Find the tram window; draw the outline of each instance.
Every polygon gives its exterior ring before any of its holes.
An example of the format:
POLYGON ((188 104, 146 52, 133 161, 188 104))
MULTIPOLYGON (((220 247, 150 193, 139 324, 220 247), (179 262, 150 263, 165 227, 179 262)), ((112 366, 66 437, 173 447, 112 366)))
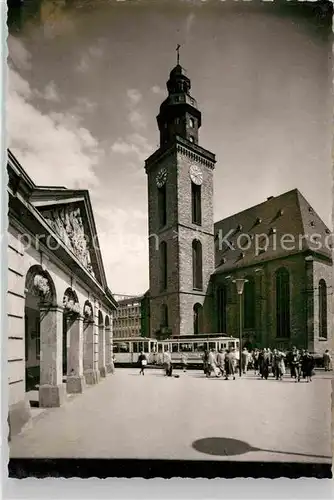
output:
POLYGON ((178 352, 179 350, 178 348, 179 344, 177 343, 172 343, 172 352, 178 352))
POLYGON ((134 342, 132 343, 133 347, 133 353, 138 353, 138 343, 136 342, 134 342))
POLYGON ((114 353, 118 353, 119 351, 119 345, 118 343, 114 343, 113 346, 113 351, 114 353))
POLYGON ((191 352, 192 350, 192 344, 188 343, 184 343, 180 344, 180 351, 183 352, 191 352))
POLYGON ((239 347, 239 342, 237 342, 235 343, 237 348, 239 347))
POLYGON ((148 342, 144 342, 144 352, 148 352, 149 350, 149 346, 148 348, 149 344, 148 342))
POLYGON ((156 352, 156 344, 154 342, 150 342, 150 351, 152 352, 156 352))
POLYGON ((169 349, 169 345, 168 344, 164 344, 164 352, 167 352, 169 349))
POLYGON ((129 342, 123 342, 119 344, 119 350, 120 348, 119 352, 125 353, 126 352, 130 352, 129 347, 129 342))
POLYGON ((195 343, 194 342, 193 347, 194 352, 203 352, 204 350, 204 343, 195 343))
POLYGON ((216 348, 216 342, 209 342, 209 350, 213 349, 214 351, 216 348))
POLYGON ((233 340, 232 342, 228 342, 228 347, 229 349, 234 348, 235 348, 236 344, 233 340))
POLYGON ((162 345, 163 344, 158 344, 158 352, 163 352, 162 345))
POLYGON ((139 342, 138 344, 139 348, 139 352, 142 352, 143 350, 143 342, 139 342))

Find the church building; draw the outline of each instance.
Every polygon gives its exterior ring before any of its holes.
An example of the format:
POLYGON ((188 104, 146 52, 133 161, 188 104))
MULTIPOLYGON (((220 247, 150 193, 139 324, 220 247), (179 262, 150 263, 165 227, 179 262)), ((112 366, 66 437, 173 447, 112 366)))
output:
POLYGON ((241 326, 243 343, 249 347, 306 347, 319 353, 331 348, 334 310, 333 306, 332 233, 297 189, 276 197, 270 197, 262 203, 218 222, 214 223, 213 204, 214 172, 216 161, 215 155, 200 145, 199 132, 202 122, 202 116, 196 101, 190 93, 192 83, 179 63, 171 71, 167 85, 168 95, 161 105, 157 120, 160 136, 160 146, 145 162, 148 184, 149 256, 149 290, 146 295, 145 307, 151 337, 165 338, 210 333, 239 337, 241 326), (244 281, 242 293, 238 295, 235 279, 244 281))

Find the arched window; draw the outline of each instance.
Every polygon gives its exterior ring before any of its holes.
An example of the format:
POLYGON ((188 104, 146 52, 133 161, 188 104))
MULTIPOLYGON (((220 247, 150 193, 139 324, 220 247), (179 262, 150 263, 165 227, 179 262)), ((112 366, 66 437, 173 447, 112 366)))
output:
POLYGON ((251 329, 255 328, 255 313, 256 309, 255 308, 256 304, 255 297, 255 283, 253 277, 247 277, 248 282, 245 282, 244 287, 243 297, 244 299, 243 303, 244 329, 251 329))
POLYGON ((194 333, 195 335, 200 334, 202 333, 203 327, 203 309, 201 304, 197 303, 196 303, 193 308, 193 315, 194 329, 194 333))
POLYGON ((319 280, 319 336, 323 338, 327 338, 327 288, 326 283, 324 279, 319 280))
POLYGON ((160 245, 160 287, 161 291, 165 290, 167 287, 167 243, 163 241, 160 245))
POLYGON ((226 285, 223 285, 219 287, 218 292, 218 298, 217 302, 218 308, 218 329, 219 333, 226 333, 227 329, 227 290, 226 285))
POLYGON ((162 304, 161 309, 161 327, 168 327, 168 307, 166 304, 162 304))
POLYGON ((164 185, 159 188, 158 189, 158 206, 159 222, 159 226, 160 228, 165 226, 167 222, 167 203, 166 186, 166 182, 164 185))
POLYGON ((191 182, 191 188, 192 210, 192 223, 196 224, 197 225, 201 225, 201 185, 196 184, 193 182, 191 182))
POLYGON ((193 275, 193 288, 198 290, 202 290, 203 286, 202 271, 202 246, 200 241, 198 240, 194 240, 192 244, 192 253, 193 275))
POLYGON ((285 268, 277 269, 276 276, 276 336, 282 338, 286 338, 290 336, 290 279, 289 272, 285 268))

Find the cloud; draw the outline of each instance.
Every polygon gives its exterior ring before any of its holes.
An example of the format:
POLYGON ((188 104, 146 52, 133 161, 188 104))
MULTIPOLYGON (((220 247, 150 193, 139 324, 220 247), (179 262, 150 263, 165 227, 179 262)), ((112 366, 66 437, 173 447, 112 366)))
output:
MULTIPOLYGON (((143 279, 142 270, 146 268, 148 273, 148 248, 147 225, 147 213, 136 209, 126 208, 121 208, 118 206, 107 207, 100 202, 95 202, 94 208, 101 252, 106 257, 105 261, 106 273, 109 278, 111 290, 115 293, 128 293, 132 294, 143 293, 143 279), (115 289, 113 283, 121 284, 122 289, 115 289), (126 262, 126 273, 124 273, 124 262, 126 262)), ((148 282, 148 275, 145 281, 148 282)))
POLYGON ((76 67, 76 70, 79 72, 84 73, 88 72, 90 68, 89 61, 86 55, 82 55, 79 63, 76 67))
POLYGON ((157 85, 153 85, 155 86, 151 87, 151 91, 155 94, 157 94, 161 95, 161 94, 165 95, 165 91, 159 86, 157 85))
POLYGON ((142 100, 142 96, 140 92, 136 89, 128 89, 127 92, 127 97, 129 98, 131 106, 132 105, 136 105, 142 100))
POLYGON ((145 137, 138 133, 127 135, 126 139, 118 139, 111 147, 111 151, 118 154, 125 155, 134 155, 141 163, 153 152, 153 147, 150 145, 145 137))
POLYGON ((146 128, 147 123, 145 117, 143 113, 137 110, 131 110, 128 116, 130 124, 132 125, 134 129, 142 129, 146 128))
POLYGON ((52 102, 60 102, 60 98, 54 81, 50 81, 47 85, 44 90, 45 91, 39 92, 41 91, 36 91, 36 95, 39 97, 52 102))
POLYGON ((98 180, 93 168, 97 166, 101 153, 98 142, 87 129, 80 127, 78 117, 64 113, 57 113, 43 114, 33 103, 36 92, 17 72, 9 67, 9 83, 7 101, 7 121, 8 145, 36 184, 64 185, 68 187, 77 187, 86 188, 98 186, 98 180))
POLYGON ((32 66, 31 61, 31 55, 24 46, 22 42, 18 39, 11 35, 9 35, 7 40, 8 46, 9 58, 13 65, 17 68, 23 70, 30 70, 32 66))
POLYGON ((142 101, 142 94, 136 89, 128 89, 126 93, 127 97, 127 102, 126 102, 128 109, 128 119, 133 129, 137 131, 141 129, 146 129, 147 123, 144 113, 138 108, 138 104, 142 101))
POLYGON ((186 20, 186 24, 185 28, 186 36, 187 37, 190 35, 191 31, 192 28, 195 20, 195 15, 192 11, 187 17, 186 20))

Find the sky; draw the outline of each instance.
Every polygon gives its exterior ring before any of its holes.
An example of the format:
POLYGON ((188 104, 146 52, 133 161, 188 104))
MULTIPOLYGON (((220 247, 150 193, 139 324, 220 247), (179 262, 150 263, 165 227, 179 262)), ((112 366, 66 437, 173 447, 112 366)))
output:
POLYGON ((143 161, 158 148, 159 135, 156 120, 160 104, 166 95, 166 83, 170 71, 176 63, 176 44, 181 43, 180 60, 192 82, 192 92, 203 115, 198 144, 216 154, 217 162, 214 175, 214 221, 218 220, 297 187, 326 223, 331 228, 332 198, 331 146, 331 47, 324 9, 317 17, 303 4, 289 8, 271 4, 181 1, 89 1, 43 0, 34 2, 9 18, 10 33, 8 39, 7 144, 36 184, 89 189, 109 288, 116 294, 142 294, 148 289, 148 261, 147 182, 143 161))

